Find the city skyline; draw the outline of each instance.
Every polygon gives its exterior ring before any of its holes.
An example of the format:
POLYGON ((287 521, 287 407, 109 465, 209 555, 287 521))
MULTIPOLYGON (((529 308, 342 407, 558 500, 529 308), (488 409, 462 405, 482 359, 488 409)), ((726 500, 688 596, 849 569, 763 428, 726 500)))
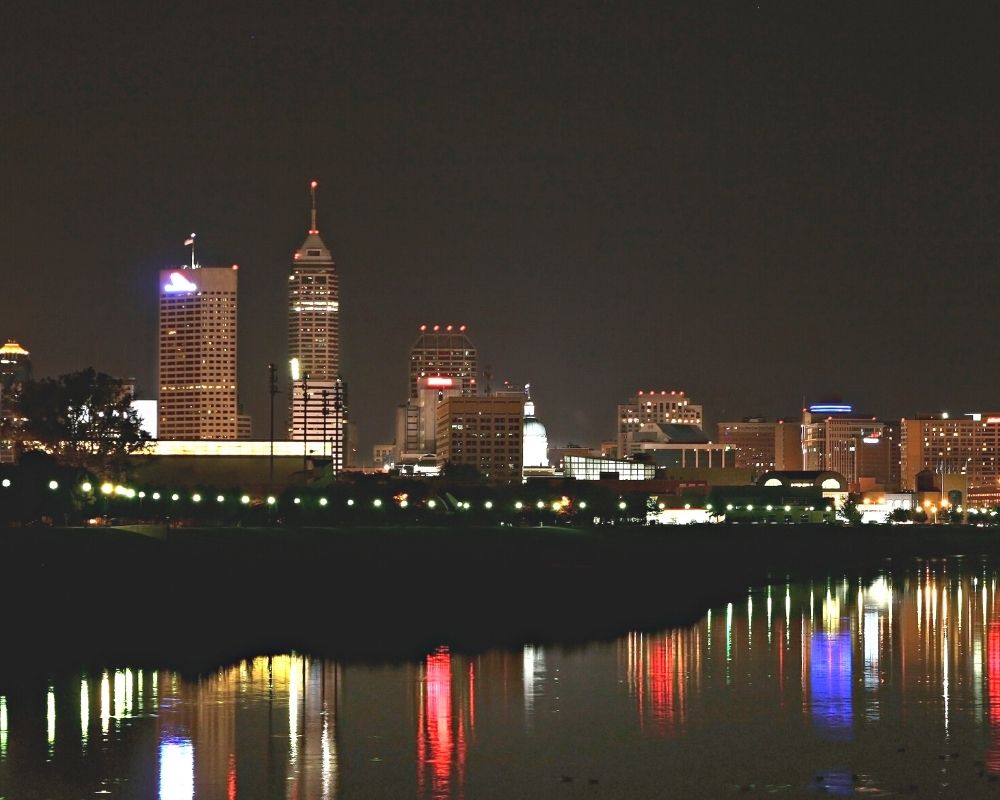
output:
POLYGON ((30 349, 36 377, 87 367, 135 378, 144 396, 156 396, 156 276, 182 260, 181 240, 195 229, 204 263, 240 263, 240 394, 259 436, 267 429, 267 362, 285 364, 287 264, 303 223, 302 186, 315 177, 325 186, 321 228, 341 270, 343 363, 364 453, 391 436, 394 407, 404 395, 406 354, 416 326, 442 319, 470 325, 495 382, 532 383, 552 444, 597 443, 614 435, 614 407, 641 387, 685 390, 705 407, 706 424, 742 416, 794 416, 802 403, 835 393, 887 419, 946 409, 956 414, 995 407, 998 390, 994 339, 1000 255, 997 130, 996 8, 975 5, 960 16, 898 16, 892 9, 786 9, 772 6, 676 11, 638 4, 619 8, 401 9, 384 15, 340 8, 310 9, 311 41, 302 48, 298 8, 199 7, 183 3, 168 10, 116 6, 98 20, 81 8, 54 15, 35 9, 9 11, 3 150, 19 155, 4 167, 0 246, 6 277, 0 334, 30 349))

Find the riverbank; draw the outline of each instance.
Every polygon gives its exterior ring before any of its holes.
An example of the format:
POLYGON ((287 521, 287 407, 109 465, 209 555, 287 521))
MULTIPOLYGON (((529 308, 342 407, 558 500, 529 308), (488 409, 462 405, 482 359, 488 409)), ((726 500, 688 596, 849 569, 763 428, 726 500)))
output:
POLYGON ((0 531, 5 611, 2 634, 8 665, 80 664, 93 660, 201 670, 244 656, 293 650, 345 660, 392 660, 416 657, 443 643, 466 652, 531 642, 570 644, 616 637, 629 630, 654 630, 693 623, 709 608, 769 582, 874 574, 882 569, 904 570, 918 559, 955 558, 956 569, 977 569, 981 557, 1000 556, 1000 534, 987 528, 914 526, 845 528, 821 526, 705 526, 578 529, 560 528, 172 529, 161 539, 110 529, 8 529, 0 531))

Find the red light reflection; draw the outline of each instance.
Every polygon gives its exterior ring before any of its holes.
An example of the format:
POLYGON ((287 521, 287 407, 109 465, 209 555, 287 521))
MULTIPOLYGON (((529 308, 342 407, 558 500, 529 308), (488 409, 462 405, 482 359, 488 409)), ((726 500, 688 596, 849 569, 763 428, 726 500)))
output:
MULTIPOLYGON (((424 670, 424 692, 420 702, 417 737, 418 772, 417 776, 418 794, 436 799, 462 795, 464 784, 464 772, 467 744, 466 740, 465 715, 460 707, 456 710, 453 706, 452 679, 452 658, 447 648, 441 648, 426 658, 424 670)), ((470 665, 469 680, 470 694, 474 683, 473 673, 470 665)))

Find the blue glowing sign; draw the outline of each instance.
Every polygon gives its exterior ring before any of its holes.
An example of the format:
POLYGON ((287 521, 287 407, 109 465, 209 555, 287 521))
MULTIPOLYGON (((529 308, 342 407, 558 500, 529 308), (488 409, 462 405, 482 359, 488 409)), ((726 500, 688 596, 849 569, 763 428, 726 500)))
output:
POLYGON ((853 406, 846 404, 816 404, 809 406, 809 411, 813 413, 849 413, 853 412, 853 406))
POLYGON ((163 286, 163 291, 169 293, 197 291, 197 287, 193 282, 189 280, 180 272, 173 272, 170 276, 170 281, 163 286))

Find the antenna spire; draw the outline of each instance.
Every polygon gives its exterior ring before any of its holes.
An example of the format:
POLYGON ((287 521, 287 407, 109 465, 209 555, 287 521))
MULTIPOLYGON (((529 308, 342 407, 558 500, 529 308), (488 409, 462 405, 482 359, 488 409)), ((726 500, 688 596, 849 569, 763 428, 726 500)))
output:
POLYGON ((185 241, 185 246, 191 246, 191 269, 195 269, 198 266, 195 259, 195 241, 196 235, 193 231, 185 241))
POLYGON ((311 222, 310 233, 314 234, 318 233, 316 214, 316 190, 318 186, 318 182, 314 180, 310 182, 311 202, 311 222))

